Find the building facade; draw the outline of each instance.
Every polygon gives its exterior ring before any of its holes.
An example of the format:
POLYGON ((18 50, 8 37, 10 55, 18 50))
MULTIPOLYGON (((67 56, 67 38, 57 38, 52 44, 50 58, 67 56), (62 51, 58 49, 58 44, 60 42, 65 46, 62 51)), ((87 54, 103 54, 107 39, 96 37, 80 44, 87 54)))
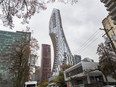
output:
POLYGON ((81 62, 81 56, 79 55, 74 55, 73 61, 73 65, 77 64, 77 63, 81 62))
POLYGON ((20 31, 14 32, 4 31, 0 31, 0 87, 12 87, 12 78, 13 76, 11 74, 10 69, 9 69, 11 64, 10 59, 11 55, 13 54, 12 47, 14 47, 14 45, 18 45, 19 44, 15 42, 18 40, 22 40, 20 39, 25 38, 29 40, 30 40, 31 33, 29 32, 30 33, 26 32, 18 32, 20 31))
POLYGON ((101 0, 101 3, 102 1, 105 5, 106 8, 107 6, 107 11, 109 11, 109 15, 111 15, 111 19, 113 20, 113 24, 115 24, 116 26, 116 0, 101 0))
POLYGON ((42 44, 42 53, 41 66, 41 82, 48 81, 49 76, 50 78, 51 72, 51 49, 50 45, 46 44, 42 44))
POLYGON ((61 12, 57 9, 53 9, 53 11, 50 19, 49 26, 49 32, 53 45, 54 53, 54 57, 53 68, 52 70, 53 74, 57 74, 61 69, 60 66, 63 64, 71 64, 72 66, 73 62, 73 58, 72 54, 70 50, 67 42, 65 36, 63 29, 62 24, 60 13, 61 12))
MULTIPOLYGON (((67 84, 67 87, 104 87, 102 86, 106 85, 106 80, 102 72, 98 70, 97 71, 98 65, 98 63, 96 62, 84 62, 82 61, 77 64, 71 67, 64 71, 64 77, 67 84)), ((115 85, 116 84, 116 80, 108 76, 107 78, 110 86, 110 84, 113 84, 115 85)))
POLYGON ((36 70, 37 69, 36 64, 38 57, 37 55, 31 54, 29 60, 30 72, 29 70, 30 75, 29 79, 30 81, 34 80, 35 76, 34 78, 34 68, 36 70))
POLYGON ((35 66, 35 69, 33 74, 32 75, 32 80, 30 81, 37 81, 38 85, 40 83, 41 75, 41 70, 40 66, 35 66))
POLYGON ((115 50, 116 48, 116 25, 114 25, 113 21, 110 15, 109 15, 102 21, 103 27, 104 25, 104 30, 105 30, 107 37, 108 35, 109 41, 115 50))
POLYGON ((36 80, 39 84, 40 82, 41 70, 42 69, 38 66, 36 66, 35 69, 35 82, 36 80))

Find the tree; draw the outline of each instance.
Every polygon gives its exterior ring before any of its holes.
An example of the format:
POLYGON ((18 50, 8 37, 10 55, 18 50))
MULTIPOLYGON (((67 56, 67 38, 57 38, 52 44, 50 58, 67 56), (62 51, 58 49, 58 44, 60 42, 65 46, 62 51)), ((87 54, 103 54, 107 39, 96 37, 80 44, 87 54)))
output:
POLYGON ((67 64, 63 64, 62 66, 61 64, 61 69, 64 71, 72 66, 72 65, 67 64))
POLYGON ((46 87, 48 84, 48 82, 44 81, 46 82, 42 82, 38 87, 46 87))
POLYGON ((104 46, 104 44, 102 43, 98 45, 97 54, 98 52, 99 58, 99 68, 105 76, 109 75, 116 79, 116 55, 113 50, 109 47, 108 46, 104 46))
POLYGON ((2 13, 0 16, 1 20, 2 19, 4 26, 10 26, 10 28, 14 27, 13 22, 13 17, 15 16, 19 18, 22 18, 23 20, 22 24, 23 22, 23 24, 26 23, 30 22, 28 21, 31 17, 32 16, 37 12, 39 12, 40 9, 46 9, 44 2, 40 0, 0 0, 0 5, 2 13))
POLYGON ((63 64, 65 65, 61 65, 61 72, 60 70, 58 77, 57 75, 56 80, 55 78, 53 82, 57 83, 59 86, 60 87, 66 87, 66 84, 64 78, 64 71, 72 66, 73 65, 63 64))
POLYGON ((29 79, 29 68, 30 70, 29 61, 30 55, 34 53, 33 51, 35 50, 33 49, 38 50, 38 44, 36 39, 34 38, 30 38, 32 39, 28 38, 28 40, 26 35, 25 37, 18 40, 14 43, 12 50, 13 50, 13 54, 11 56, 11 61, 10 59, 11 64, 10 69, 11 73, 14 77, 13 78, 13 86, 16 87, 22 87, 24 86, 24 82, 28 81, 29 79))
MULTIPOLYGON (((46 2, 45 4, 44 0, 0 0, 0 2, 1 12, 0 17, 2 21, 4 26, 10 26, 10 28, 13 28, 14 26, 13 21, 13 17, 16 17, 20 19, 24 19, 23 20, 22 24, 29 23, 29 21, 31 18, 35 13, 39 13, 40 10, 45 10, 46 8, 46 2)), ((57 0, 48 0, 47 4, 49 2, 54 2, 57 0)), ((76 0, 71 0, 71 3, 75 3, 78 1, 76 0)), ((66 3, 64 2, 69 2, 68 0, 64 1, 66 0, 58 0, 60 1, 66 3)))
POLYGON ((54 82, 58 84, 59 87, 66 87, 66 84, 64 78, 64 74, 61 70, 59 73, 59 74, 54 81, 54 82))

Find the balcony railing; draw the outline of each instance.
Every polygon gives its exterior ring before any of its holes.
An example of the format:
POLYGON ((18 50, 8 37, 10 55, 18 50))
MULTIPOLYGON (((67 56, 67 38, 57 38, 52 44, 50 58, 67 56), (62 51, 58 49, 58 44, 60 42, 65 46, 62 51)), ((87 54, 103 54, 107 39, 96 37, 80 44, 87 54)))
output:
POLYGON ((113 24, 116 25, 116 21, 113 21, 113 24))
POLYGON ((116 5, 110 12, 109 14, 113 16, 114 15, 116 14, 116 5))
POLYGON ((107 0, 106 4, 105 2, 105 7, 107 7, 112 3, 114 3, 110 0, 107 0))
POLYGON ((106 0, 101 0, 101 2, 106 3, 108 1, 106 0))
POLYGON ((112 20, 114 20, 116 24, 116 15, 115 13, 112 17, 112 20))
POLYGON ((112 2, 107 8, 108 11, 111 11, 116 5, 116 3, 112 2))

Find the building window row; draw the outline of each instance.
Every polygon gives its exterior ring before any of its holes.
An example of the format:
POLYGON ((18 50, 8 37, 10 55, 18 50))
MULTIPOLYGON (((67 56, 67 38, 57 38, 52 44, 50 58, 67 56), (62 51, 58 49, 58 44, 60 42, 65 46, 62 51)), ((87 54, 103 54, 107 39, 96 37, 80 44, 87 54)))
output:
POLYGON ((76 75, 83 72, 82 67, 81 65, 80 67, 76 68, 71 71, 66 73, 66 77, 68 77, 76 75))

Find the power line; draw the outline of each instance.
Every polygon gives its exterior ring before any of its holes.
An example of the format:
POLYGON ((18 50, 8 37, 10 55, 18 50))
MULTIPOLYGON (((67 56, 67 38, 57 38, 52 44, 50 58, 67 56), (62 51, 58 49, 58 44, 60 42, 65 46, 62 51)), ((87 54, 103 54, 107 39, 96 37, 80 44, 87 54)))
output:
POLYGON ((81 49, 79 53, 81 53, 92 44, 103 35, 103 33, 101 34, 95 39, 90 43, 86 45, 86 46, 81 49))
POLYGON ((88 40, 84 42, 81 46, 79 50, 80 50, 86 45, 91 41, 89 40, 91 40, 101 31, 97 30, 96 32, 87 39, 88 40), (98 31, 99 31, 99 32, 98 33, 98 31))
POLYGON ((101 34, 95 39, 85 47, 78 53, 80 54, 81 53, 92 44, 103 35, 103 33, 101 34))
POLYGON ((95 38, 95 36, 97 36, 101 31, 98 30, 93 33, 91 36, 87 39, 87 41, 84 42, 81 46, 80 49, 78 51, 82 50, 88 44, 95 38), (99 31, 99 32, 98 31, 99 31))

